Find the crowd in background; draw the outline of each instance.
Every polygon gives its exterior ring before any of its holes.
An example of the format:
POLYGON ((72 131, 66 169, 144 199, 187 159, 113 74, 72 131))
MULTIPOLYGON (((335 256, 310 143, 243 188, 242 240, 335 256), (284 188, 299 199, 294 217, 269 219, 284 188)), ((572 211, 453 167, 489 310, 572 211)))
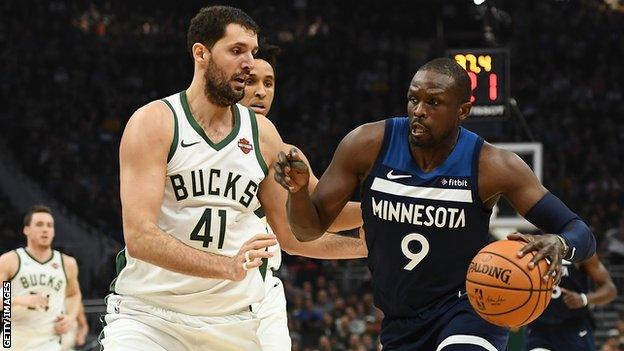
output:
MULTIPOLYGON (((399 2, 390 6, 381 1, 349 2, 299 0, 254 2, 249 0, 232 2, 247 11, 262 27, 261 35, 283 49, 277 65, 277 96, 271 116, 285 140, 300 147, 308 156, 317 174, 321 174, 341 138, 356 125, 405 113, 406 86, 419 65, 453 47, 504 46, 511 51, 511 91, 536 139, 544 143, 544 184, 589 222, 599 240, 602 257, 624 264, 624 82, 624 14, 599 0, 541 1, 489 1, 478 7, 469 2, 399 2)), ((186 27, 193 13, 206 3, 189 2, 155 6, 148 2, 76 1, 55 0, 43 1, 0 2, 0 12, 6 14, 0 25, 0 91, 7 99, 0 114, 0 135, 23 169, 51 194, 100 231, 122 242, 117 153, 123 127, 134 110, 147 102, 185 89, 192 77, 192 63, 185 46, 186 27)), ((373 307, 367 283, 343 292, 332 274, 336 265, 352 264, 288 258, 281 274, 286 282, 291 328, 296 347, 303 350, 312 345, 322 350, 374 350, 380 315, 373 307)), ((20 217, 4 200, 0 200, 0 246, 5 252, 19 241, 20 217)), ((510 119, 499 141, 527 141, 527 135, 510 119)), ((106 292, 94 291, 96 297, 106 292)))

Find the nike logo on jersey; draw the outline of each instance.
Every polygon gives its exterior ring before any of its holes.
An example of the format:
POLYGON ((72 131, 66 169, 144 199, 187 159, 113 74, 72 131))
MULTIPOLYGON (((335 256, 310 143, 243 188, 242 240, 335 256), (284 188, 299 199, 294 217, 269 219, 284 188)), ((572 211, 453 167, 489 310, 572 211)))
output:
POLYGON ((189 147, 194 145, 200 143, 200 141, 195 142, 187 144, 186 145, 183 139, 180 145, 183 147, 189 147))
POLYGON ((583 330, 578 333, 580 337, 583 337, 588 334, 587 330, 583 330))
POLYGON ((387 178, 393 180, 395 179, 410 178, 413 176, 411 175, 397 175, 393 174, 393 170, 390 170, 387 174, 387 178))

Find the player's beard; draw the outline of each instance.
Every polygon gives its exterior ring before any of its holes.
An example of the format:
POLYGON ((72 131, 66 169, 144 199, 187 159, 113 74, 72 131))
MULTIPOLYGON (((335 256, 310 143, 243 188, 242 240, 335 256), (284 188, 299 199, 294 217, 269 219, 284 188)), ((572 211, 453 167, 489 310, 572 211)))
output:
MULTIPOLYGON (((235 90, 230 86, 229 81, 225 74, 214 62, 210 57, 208 67, 204 74, 205 83, 204 92, 207 99, 216 105, 223 107, 227 107, 232 105, 241 100, 244 96, 244 90, 238 91, 235 90)), ((236 78, 234 74, 231 78, 232 79, 236 78)))

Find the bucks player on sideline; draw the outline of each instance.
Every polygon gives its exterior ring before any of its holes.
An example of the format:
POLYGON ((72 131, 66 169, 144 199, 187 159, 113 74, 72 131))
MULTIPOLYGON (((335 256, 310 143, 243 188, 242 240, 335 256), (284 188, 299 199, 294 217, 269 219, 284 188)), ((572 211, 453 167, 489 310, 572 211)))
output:
MULTIPOLYGON (((305 243, 299 241, 293 236, 285 236, 286 240, 280 239, 278 245, 268 248, 275 255, 268 259, 268 267, 265 279, 265 285, 266 293, 264 298, 254 309, 260 321, 258 335, 263 351, 270 351, 291 350, 291 340, 289 336, 285 294, 281 280, 273 275, 273 271, 279 269, 281 262, 281 252, 280 247, 290 254, 319 258, 341 259, 365 257, 367 253, 363 243, 334 234, 327 233, 317 240, 305 243)), ((245 95, 240 104, 250 107, 257 114, 267 115, 271 108, 274 97, 276 80, 275 63, 279 49, 275 46, 262 43, 258 52, 254 57, 254 66, 246 83, 245 95)), ((362 223, 359 203, 349 203, 330 227, 331 231, 360 227, 362 223)), ((311 192, 319 181, 311 172, 309 187, 311 192)), ((291 149, 293 145, 285 144, 285 150, 291 149)))
POLYGON ((187 37, 187 46, 194 62, 193 80, 186 90, 143 106, 128 121, 120 146, 120 190, 126 250, 119 254, 119 274, 112 287, 115 294, 107 298, 107 312, 101 342, 105 350, 258 350, 260 346, 256 334, 259 322, 249 308, 264 297, 264 284, 260 266, 263 258, 272 257, 266 248, 276 244, 275 236, 266 232, 266 226, 254 212, 261 206, 278 238, 290 234, 284 208, 283 190, 273 179, 272 165, 283 145, 280 135, 266 118, 236 103, 244 96, 245 83, 254 64, 253 55, 257 49, 257 24, 240 9, 224 6, 211 6, 202 9, 191 21, 187 37))
POLYGON ((55 235, 54 220, 51 210, 44 206, 35 206, 25 215, 23 231, 27 240, 27 246, 8 252, 0 256, 0 280, 5 281, 10 280, 12 291, 12 345, 11 350, 35 351, 61 350, 61 335, 67 332, 75 322, 78 312, 81 296, 78 280, 78 267, 75 259, 52 249, 51 245, 55 235))
POLYGON ((500 196, 504 196, 528 220, 549 234, 535 236, 518 234, 509 238, 528 241, 518 254, 537 251, 529 266, 531 270, 537 261, 547 257, 552 261, 543 279, 550 279, 560 269, 562 257, 577 262, 588 259, 595 251, 595 239, 587 226, 558 199, 543 187, 527 165, 515 154, 495 147, 459 125, 470 113, 470 81, 466 72, 452 60, 444 58, 428 62, 415 73, 407 92, 407 117, 389 119, 360 126, 345 137, 338 147, 331 163, 311 196, 308 191, 309 171, 296 150, 280 154, 275 178, 290 191, 287 207, 289 220, 294 234, 301 240, 313 240, 321 235, 355 190, 360 188, 362 193, 362 210, 375 302, 385 315, 381 332, 381 341, 384 349, 452 351, 506 350, 508 330, 490 324, 481 319, 469 305, 464 288, 467 266, 476 253, 487 244, 490 212, 500 196))
POLYGON ((561 281, 554 289, 552 299, 547 308, 538 318, 527 327, 524 342, 526 351, 596 351, 593 334, 593 327, 589 310, 589 305, 605 305, 614 300, 617 295, 617 290, 607 270, 595 253, 590 259, 576 264, 563 260, 561 281), (597 287, 594 291, 590 291, 591 282, 597 287))

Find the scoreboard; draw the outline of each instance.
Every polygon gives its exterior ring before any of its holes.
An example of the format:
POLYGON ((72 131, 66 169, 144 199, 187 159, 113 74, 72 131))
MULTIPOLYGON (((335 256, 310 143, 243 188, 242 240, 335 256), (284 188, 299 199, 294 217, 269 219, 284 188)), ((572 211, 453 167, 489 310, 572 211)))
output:
POLYGON ((509 81, 509 52, 505 49, 493 49, 452 49, 447 51, 447 56, 453 59, 468 72, 471 82, 471 101, 473 105, 470 116, 486 119, 499 119, 508 115, 509 81))

